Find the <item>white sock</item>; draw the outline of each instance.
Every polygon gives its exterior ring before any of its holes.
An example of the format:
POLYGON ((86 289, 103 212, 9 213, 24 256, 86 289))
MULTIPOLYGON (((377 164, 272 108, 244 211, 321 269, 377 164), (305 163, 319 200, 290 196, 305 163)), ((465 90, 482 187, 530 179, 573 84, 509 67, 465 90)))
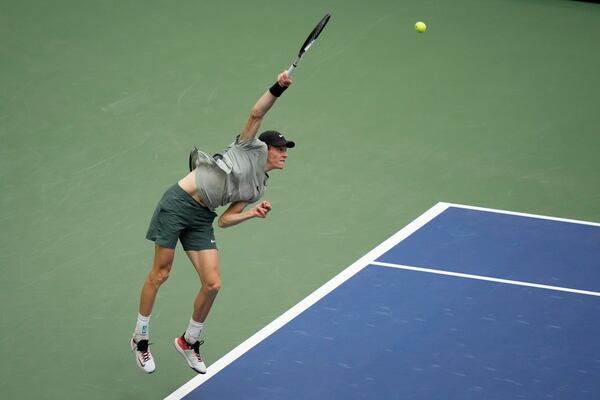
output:
POLYGON ((138 313, 136 325, 133 336, 135 341, 138 342, 141 340, 148 340, 149 335, 148 332, 148 328, 149 324, 150 316, 144 316, 138 313))
POLYGON ((184 338, 188 343, 193 344, 198 341, 202 331, 203 327, 203 323, 197 322, 192 319, 190 319, 188 326, 184 335, 184 338))

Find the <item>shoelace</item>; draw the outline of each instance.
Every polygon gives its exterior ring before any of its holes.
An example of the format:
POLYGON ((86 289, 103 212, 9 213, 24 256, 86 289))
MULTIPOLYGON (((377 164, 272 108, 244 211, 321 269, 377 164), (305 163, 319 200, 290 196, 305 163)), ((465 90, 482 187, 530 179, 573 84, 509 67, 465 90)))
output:
POLYGON ((150 359, 150 353, 148 349, 150 344, 147 340, 141 340, 136 344, 137 346, 137 351, 140 352, 144 362, 148 362, 150 359))
POLYGON ((199 353, 199 347, 205 342, 202 340, 194 343, 194 344, 190 346, 194 351, 195 354, 198 360, 202 362, 202 359, 199 353))

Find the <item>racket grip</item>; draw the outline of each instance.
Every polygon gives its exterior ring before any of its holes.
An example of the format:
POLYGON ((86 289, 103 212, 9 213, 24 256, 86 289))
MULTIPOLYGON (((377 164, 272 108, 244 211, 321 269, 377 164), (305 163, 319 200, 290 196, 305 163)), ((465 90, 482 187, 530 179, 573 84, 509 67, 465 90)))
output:
POLYGON ((288 69, 287 71, 289 76, 291 77, 293 74, 297 67, 295 64, 292 64, 288 69))

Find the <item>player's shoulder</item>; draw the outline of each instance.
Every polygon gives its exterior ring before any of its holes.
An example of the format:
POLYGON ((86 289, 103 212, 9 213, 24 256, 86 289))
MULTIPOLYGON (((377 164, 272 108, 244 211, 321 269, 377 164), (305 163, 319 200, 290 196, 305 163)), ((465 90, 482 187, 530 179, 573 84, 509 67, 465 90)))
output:
POLYGON ((255 137, 249 138, 241 138, 239 134, 232 145, 233 146, 243 150, 267 149, 266 144, 262 141, 255 137))

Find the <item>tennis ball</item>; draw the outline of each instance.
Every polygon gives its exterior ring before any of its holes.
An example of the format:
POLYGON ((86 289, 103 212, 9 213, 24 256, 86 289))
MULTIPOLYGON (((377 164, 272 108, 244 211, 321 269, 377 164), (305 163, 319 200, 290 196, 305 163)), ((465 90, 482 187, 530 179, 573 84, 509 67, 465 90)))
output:
POLYGON ((420 21, 415 24, 415 30, 420 33, 425 32, 427 28, 426 24, 423 22, 420 21))

